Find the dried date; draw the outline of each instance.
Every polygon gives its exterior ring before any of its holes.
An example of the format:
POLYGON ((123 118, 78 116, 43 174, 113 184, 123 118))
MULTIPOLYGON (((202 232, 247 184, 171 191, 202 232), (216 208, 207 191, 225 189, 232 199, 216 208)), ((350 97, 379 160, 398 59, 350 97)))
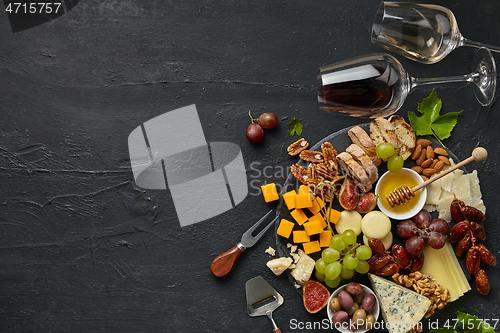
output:
POLYGON ((452 202, 450 206, 450 211, 452 220, 454 223, 458 223, 464 220, 464 217, 462 213, 462 208, 465 204, 463 202, 455 198, 452 202))
POLYGON ((497 261, 496 258, 483 244, 480 244, 474 247, 477 251, 478 251, 480 259, 480 261, 487 265, 492 267, 496 266, 497 261))
POLYGON ((451 243, 455 243, 462 239, 469 231, 469 224, 465 221, 461 221, 452 227, 448 235, 448 241, 451 243))
POLYGON ((384 255, 385 251, 385 248, 383 244, 380 239, 375 238, 371 238, 368 240, 368 244, 371 249, 373 253, 380 255, 384 255))
POLYGON ((396 262, 401 268, 406 269, 412 266, 412 260, 411 256, 407 253, 404 247, 398 244, 394 244, 392 247, 392 253, 394 258, 396 262))
POLYGON ((390 258, 384 255, 382 255, 374 254, 368 261, 368 263, 370 268, 370 272, 376 272, 386 266, 386 265, 390 263, 390 258))
POLYGON ((467 233, 457 244, 455 249, 455 253, 457 257, 461 257, 465 255, 468 250, 471 246, 471 238, 470 233, 467 233))
POLYGON ((470 206, 466 206, 464 207, 463 207, 462 211, 464 218, 471 222, 484 222, 486 218, 484 214, 480 211, 474 207, 470 206))
POLYGON ((424 254, 422 253, 418 255, 413 257, 412 260, 412 264, 410 268, 411 271, 414 272, 419 271, 423 268, 424 260, 424 254))
POLYGON ((475 248, 471 248, 467 251, 466 258, 466 265, 468 272, 472 274, 476 274, 479 269, 480 262, 480 258, 479 253, 475 248))
POLYGON ((488 294, 490 289, 490 285, 489 280, 484 270, 483 269, 479 269, 475 275, 475 279, 476 287, 478 291, 481 295, 486 295, 488 294))
POLYGON ((470 225, 470 230, 472 231, 472 235, 476 238, 477 241, 484 241, 486 237, 485 231, 483 227, 483 226, 476 222, 470 222, 469 227, 470 225))
POLYGON ((401 268, 395 263, 389 263, 375 272, 374 274, 380 276, 391 276, 399 272, 399 268, 401 268))

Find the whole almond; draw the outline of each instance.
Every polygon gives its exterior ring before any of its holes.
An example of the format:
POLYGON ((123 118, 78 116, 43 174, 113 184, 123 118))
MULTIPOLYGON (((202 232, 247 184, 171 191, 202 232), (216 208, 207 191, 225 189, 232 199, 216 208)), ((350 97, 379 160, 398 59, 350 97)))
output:
POLYGON ((432 165, 431 163, 430 168, 434 168, 435 170, 435 166, 439 160, 438 159, 434 159, 432 162, 432 165))
POLYGON ((443 168, 445 164, 443 161, 439 160, 434 167, 434 169, 437 171, 435 172, 440 172, 443 168))
POLYGON ((429 177, 436 173, 436 170, 431 168, 427 168, 423 170, 422 173, 424 176, 429 177))
POLYGON ((411 169, 419 174, 423 171, 423 168, 420 166, 415 166, 411 168, 411 169))
POLYGON ((451 163, 450 161, 447 157, 443 156, 438 156, 438 158, 439 160, 444 162, 445 165, 451 165, 451 163))
POLYGON ((429 145, 426 149, 426 158, 428 159, 432 159, 430 160, 434 159, 435 156, 433 148, 430 146, 429 145))
POLYGON ((420 156, 417 158, 416 163, 417 165, 421 165, 426 158, 426 150, 423 149, 420 156))
POLYGON ((427 159, 423 161, 420 166, 424 169, 429 168, 431 165, 433 161, 432 159, 427 159))
POLYGON ((444 156, 448 156, 448 152, 444 149, 440 147, 436 147, 434 150, 434 153, 438 155, 444 156))
POLYGON ((421 178, 425 181, 429 179, 429 178, 423 175, 421 175, 421 178))
POLYGON ((425 139, 420 139, 416 141, 416 145, 420 145, 424 148, 431 145, 433 143, 429 140, 425 139))
POLYGON ((417 158, 420 157, 422 150, 422 146, 420 145, 416 145, 416 146, 411 156, 409 157, 413 160, 419 159, 417 158))

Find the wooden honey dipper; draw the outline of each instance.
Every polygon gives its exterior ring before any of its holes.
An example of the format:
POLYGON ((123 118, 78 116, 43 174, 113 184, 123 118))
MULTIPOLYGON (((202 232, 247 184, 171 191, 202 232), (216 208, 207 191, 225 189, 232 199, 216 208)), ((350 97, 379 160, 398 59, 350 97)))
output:
POLYGON ((405 186, 399 187, 395 189, 385 196, 386 198, 392 208, 397 205, 398 206, 405 203, 415 196, 415 192, 442 177, 467 164, 472 161, 483 162, 487 157, 487 150, 481 147, 478 147, 473 150, 472 155, 468 158, 440 173, 441 174, 436 175, 412 188, 409 186, 405 186))

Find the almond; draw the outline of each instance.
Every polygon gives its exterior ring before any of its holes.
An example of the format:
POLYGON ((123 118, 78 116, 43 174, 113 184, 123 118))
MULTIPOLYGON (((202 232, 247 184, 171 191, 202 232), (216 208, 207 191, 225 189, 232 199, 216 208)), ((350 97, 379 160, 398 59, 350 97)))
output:
POLYGON ((428 159, 432 159, 430 160, 434 159, 435 155, 433 148, 430 146, 429 145, 426 149, 426 158, 428 159))
POLYGON ((445 164, 443 161, 439 160, 434 167, 434 169, 437 171, 435 172, 440 172, 443 168, 445 164))
POLYGON ((421 178, 425 181, 429 179, 428 177, 421 175, 421 178))
POLYGON ((448 156, 448 152, 444 149, 440 147, 436 147, 434 150, 434 152, 436 155, 447 156, 448 156))
POLYGON ((432 162, 432 165, 431 163, 430 168, 434 168, 435 170, 435 166, 439 160, 438 159, 434 159, 432 162))
POLYGON ((423 168, 420 166, 415 166, 411 168, 411 169, 419 174, 423 171, 423 168))
POLYGON ((417 145, 414 150, 411 156, 409 157, 413 160, 419 159, 417 158, 420 157, 422 151, 422 147, 421 145, 417 145))
POLYGON ((450 161, 447 157, 443 156, 438 156, 438 158, 439 160, 444 162, 445 165, 451 165, 451 163, 450 161))
POLYGON ((431 165, 433 161, 432 159, 427 159, 423 161, 420 166, 425 169, 425 168, 429 168, 431 165))
POLYGON ((416 145, 421 145, 423 149, 424 148, 425 148, 431 145, 433 143, 429 140, 425 139, 420 139, 416 141, 416 145))
POLYGON ((422 163, 426 158, 426 150, 422 150, 421 154, 416 161, 417 166, 418 165, 421 165, 422 163))
POLYGON ((429 177, 436 173, 436 170, 431 168, 427 168, 423 170, 422 173, 424 176, 429 177))

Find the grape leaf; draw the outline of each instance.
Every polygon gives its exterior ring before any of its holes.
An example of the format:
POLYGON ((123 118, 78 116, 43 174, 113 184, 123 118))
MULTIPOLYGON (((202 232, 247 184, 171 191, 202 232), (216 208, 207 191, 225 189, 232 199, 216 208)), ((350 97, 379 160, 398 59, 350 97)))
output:
POLYGON ((495 333, 494 329, 489 323, 479 319, 477 316, 468 314, 458 311, 457 312, 457 318, 458 320, 457 327, 463 330, 464 333, 495 333))
POLYGON ((449 112, 440 116, 440 112, 442 107, 442 101, 438 98, 435 90, 433 89, 432 93, 421 102, 418 104, 417 111, 422 115, 419 117, 413 112, 409 111, 408 116, 410 124, 415 131, 416 135, 420 136, 429 135, 434 135, 439 142, 450 137, 451 133, 457 122, 458 117, 462 111, 456 112, 449 112))
POLYGON ((291 123, 286 126, 290 129, 286 132, 292 136, 296 133, 299 137, 301 135, 303 126, 299 121, 297 118, 294 118, 291 123))

